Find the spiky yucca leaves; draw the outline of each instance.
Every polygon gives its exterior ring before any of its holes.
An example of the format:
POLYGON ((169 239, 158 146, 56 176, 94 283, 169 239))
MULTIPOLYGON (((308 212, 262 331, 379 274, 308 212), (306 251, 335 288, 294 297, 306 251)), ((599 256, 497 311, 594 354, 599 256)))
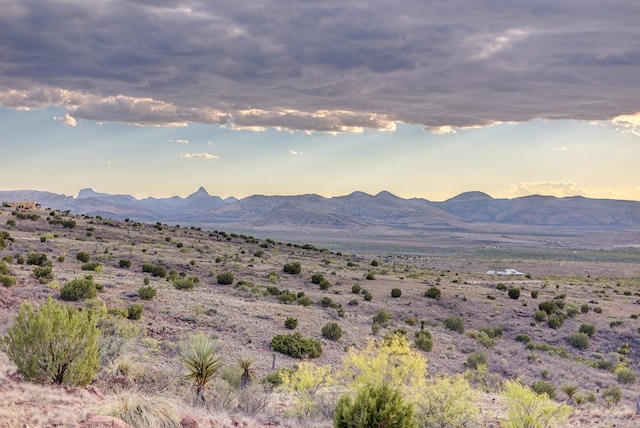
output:
POLYGON ((566 395, 569 400, 574 400, 574 397, 577 392, 578 388, 578 386, 577 382, 573 381, 564 381, 560 386, 560 390, 566 395))
POLYGON ((249 358, 238 358, 238 366, 242 371, 240 379, 240 385, 241 389, 245 389, 256 377, 256 373, 252 366, 253 364, 253 360, 249 358))
POLYGON ((196 335, 193 339, 183 358, 183 363, 189 373, 185 377, 185 379, 192 382, 196 391, 196 397, 200 402, 205 403, 204 391, 208 383, 213 379, 223 366, 222 359, 215 356, 216 347, 213 341, 203 335, 196 335))

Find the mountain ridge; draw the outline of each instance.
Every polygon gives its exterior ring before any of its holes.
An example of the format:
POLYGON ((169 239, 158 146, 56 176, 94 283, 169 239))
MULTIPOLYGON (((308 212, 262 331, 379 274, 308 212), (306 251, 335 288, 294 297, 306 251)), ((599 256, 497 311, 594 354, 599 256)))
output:
POLYGON ((492 224, 554 226, 640 228, 640 202, 609 199, 594 199, 581 196, 559 197, 540 195, 523 196, 510 199, 496 198, 479 191, 465 192, 439 203, 420 198, 404 199, 384 190, 374 196, 358 190, 344 196, 326 197, 315 194, 284 196, 253 195, 239 199, 231 197, 225 199, 212 195, 202 186, 196 191, 185 198, 179 197, 137 199, 130 195, 101 193, 89 188, 82 189, 75 197, 43 191, 31 190, 0 191, 0 201, 36 200, 44 207, 70 211, 81 214, 142 221, 183 222, 206 225, 229 225, 234 227, 271 228, 357 230, 362 227, 411 228, 449 227, 462 228, 474 224, 492 224))

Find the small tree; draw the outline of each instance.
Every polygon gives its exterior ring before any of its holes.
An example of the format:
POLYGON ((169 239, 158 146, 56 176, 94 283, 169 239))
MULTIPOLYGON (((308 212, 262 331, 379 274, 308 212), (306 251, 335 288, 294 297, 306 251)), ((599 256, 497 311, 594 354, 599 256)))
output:
POLYGON ((183 357, 183 363, 188 372, 184 379, 191 381, 194 385, 197 399, 204 404, 205 402, 204 391, 208 384, 220 370, 223 364, 221 358, 215 356, 215 343, 205 336, 201 334, 194 337, 190 346, 183 357))
POLYGON ((395 298, 399 298, 400 297, 402 293, 401 289, 397 288, 393 288, 391 291, 391 297, 395 298))
POLYGON ((508 295, 511 299, 515 300, 519 299, 520 295, 520 288, 513 288, 508 291, 508 295))
POLYGON ((98 339, 100 332, 96 326, 97 318, 93 311, 87 310, 80 312, 73 308, 62 305, 49 298, 36 312, 30 302, 22 303, 14 324, 3 339, 10 359, 16 364, 18 371, 25 379, 39 383, 52 382, 59 384, 86 385, 90 383, 98 369, 98 339))
POLYGON ((62 300, 71 301, 75 301, 83 299, 90 299, 96 297, 96 287, 92 277, 88 276, 84 278, 77 278, 70 281, 63 286, 60 291, 60 296, 62 300))
POLYGON ((372 385, 366 386, 361 389, 353 400, 348 394, 341 397, 336 408, 334 416, 334 428, 365 428, 374 427, 397 428, 417 428, 413 415, 413 407, 411 403, 406 403, 400 391, 385 384, 380 386, 372 385))
POLYGON ((283 267, 283 271, 288 274, 299 274, 301 271, 301 263, 299 262, 288 262, 290 263, 286 263, 283 267))
POLYGON ((255 371, 253 368, 253 360, 249 358, 238 358, 238 366, 241 370, 240 381, 240 385, 241 389, 245 389, 257 376, 255 371))
POLYGON ((505 426, 509 428, 543 428, 552 427, 564 423, 572 411, 571 407, 563 404, 561 405, 554 402, 545 395, 539 395, 516 380, 507 380, 504 384, 504 389, 503 393, 507 403, 507 420, 505 426))

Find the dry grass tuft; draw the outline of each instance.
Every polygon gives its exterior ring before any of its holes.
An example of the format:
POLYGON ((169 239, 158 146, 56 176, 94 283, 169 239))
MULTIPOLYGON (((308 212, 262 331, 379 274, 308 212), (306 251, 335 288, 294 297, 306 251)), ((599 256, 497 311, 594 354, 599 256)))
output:
POLYGON ((170 398, 159 395, 151 396, 136 390, 129 390, 120 392, 111 397, 109 403, 100 409, 100 413, 118 418, 135 428, 145 428, 149 427, 168 428, 180 428, 182 416, 179 410, 179 404, 170 398))

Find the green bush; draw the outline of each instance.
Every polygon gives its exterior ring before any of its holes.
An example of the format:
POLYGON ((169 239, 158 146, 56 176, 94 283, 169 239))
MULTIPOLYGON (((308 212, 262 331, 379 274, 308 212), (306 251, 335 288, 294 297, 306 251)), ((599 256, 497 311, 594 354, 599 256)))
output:
POLYGON ((225 272, 217 275, 216 279, 218 284, 223 285, 228 285, 232 284, 234 280, 234 276, 232 272, 225 272))
POLYGON ((588 304, 583 304, 580 309, 582 314, 588 313, 590 308, 589 308, 588 304))
POLYGON ((465 364, 468 368, 476 370, 478 369, 478 366, 482 364, 485 365, 487 364, 487 358, 486 354, 483 353, 479 353, 475 352, 477 353, 473 353, 468 356, 465 364))
POLYGON ((565 320, 563 315, 559 314, 551 316, 550 316, 548 320, 548 325, 553 329, 558 329, 563 325, 564 321, 565 320))
POLYGON ((191 278, 178 278, 174 280, 173 279, 173 284, 176 289, 181 290, 191 290, 195 288, 195 281, 191 278))
POLYGON ((617 369, 616 368, 615 373, 617 377, 617 381, 621 384, 632 384, 636 382, 637 378, 636 374, 634 370, 627 367, 621 367, 617 369))
POLYGON ((320 284, 325 279, 323 275, 319 273, 316 273, 312 275, 311 279, 312 283, 316 284, 320 284))
POLYGON ((77 278, 70 281, 65 284, 60 291, 60 296, 62 300, 69 301, 77 301, 83 299, 93 299, 96 295, 96 286, 91 276, 88 276, 84 278, 77 278))
POLYGON ((281 294, 281 290, 278 287, 274 286, 267 286, 266 289, 267 293, 271 295, 276 296, 281 294))
POLYGON ((619 403, 622 397, 622 391, 620 387, 614 386, 616 387, 610 387, 603 390, 602 395, 604 399, 608 406, 619 403))
POLYGON ((595 334, 596 330, 596 328, 594 324, 590 324, 584 323, 580 325, 579 331, 580 333, 584 333, 591 337, 595 334))
POLYGON ((288 329, 293 330, 297 328, 298 322, 297 318, 289 317, 285 319, 284 326, 288 329))
POLYGON ((16 284, 17 280, 14 276, 7 274, 0 273, 0 282, 3 286, 8 287, 10 287, 16 284))
POLYGON ((371 301, 373 297, 373 295, 369 292, 365 292, 363 296, 365 301, 371 301))
POLYGON ((42 383, 53 382, 59 384, 86 385, 91 382, 98 369, 99 352, 98 347, 98 338, 100 333, 96 325, 97 318, 92 310, 81 311, 59 304, 48 298, 36 312, 30 302, 23 303, 13 325, 3 340, 3 344, 11 360, 16 364, 18 371, 26 380, 42 383))
POLYGON ((306 296, 299 297, 297 301, 297 304, 307 307, 312 305, 313 303, 310 297, 305 295, 306 296))
POLYGON ((433 342, 432 337, 429 331, 425 330, 420 330, 415 333, 415 345, 423 351, 427 352, 431 352, 433 348, 433 342))
POLYGON ((301 263, 299 262, 290 262, 283 265, 283 271, 288 274, 299 274, 301 271, 301 263))
POLYGON ((127 259, 121 259, 119 262, 119 267, 121 268, 125 268, 127 269, 131 267, 131 261, 127 259))
POLYGON ((164 267, 155 265, 150 263, 143 263, 142 267, 142 271, 146 273, 150 273, 154 277, 159 277, 164 278, 166 275, 166 270, 164 267))
POLYGON ((34 275, 38 280, 41 284, 47 284, 51 282, 53 280, 54 276, 53 272, 51 267, 47 266, 47 267, 36 266, 34 269, 34 275))
POLYGON ((391 291, 391 297, 395 298, 399 298, 400 297, 402 293, 401 289, 397 288, 393 288, 391 291))
POLYGON ((570 343, 574 348, 579 349, 585 349, 589 347, 589 336, 585 333, 580 332, 572 334, 568 337, 569 344, 570 343))
POLYGON ((498 283, 496 287, 498 291, 507 291, 507 287, 506 284, 502 283, 498 283))
POLYGON ((556 389, 551 383, 541 380, 535 381, 530 386, 533 391, 540 395, 545 394, 551 399, 555 398, 556 394, 556 389))
POLYGON ((380 262, 377 260, 372 260, 370 264, 370 265, 375 267, 379 266, 380 262))
POLYGON ((441 297, 441 291, 438 287, 432 286, 425 291, 424 296, 429 298, 436 299, 440 299, 441 297))
POLYGON ((134 304, 127 307, 127 318, 133 320, 138 320, 141 318, 143 310, 143 306, 139 304, 134 304))
POLYGON ((375 316, 373 318, 373 323, 379 324, 383 327, 387 327, 392 317, 387 311, 383 310, 379 310, 375 316))
POLYGON ((520 295, 520 289, 518 288, 513 288, 508 291, 508 295, 511 299, 515 300, 519 299, 520 295))
POLYGON ((603 311, 602 307, 600 307, 598 306, 593 309, 595 313, 601 314, 603 311))
POLYGON ((138 290, 138 295, 141 299, 146 300, 151 300, 156 296, 157 292, 156 288, 155 288, 151 286, 143 286, 145 287, 140 287, 138 290))
POLYGON ((272 338, 270 345, 273 350, 294 358, 319 358, 322 354, 322 350, 321 343, 314 339, 303 337, 300 333, 296 332, 297 333, 289 334, 277 335, 272 338))
POLYGON ((498 338, 502 338, 503 336, 503 329, 500 327, 491 327, 487 326, 480 329, 479 331, 486 334, 488 337, 493 339, 498 338))
POLYGON ((547 314, 545 311, 541 310, 537 310, 534 314, 534 319, 538 322, 542 322, 546 320, 547 318, 547 314))
POLYGON ((449 317, 451 318, 447 318, 444 322, 444 325, 447 329, 458 332, 458 333, 463 334, 464 332, 464 325, 462 319, 459 317, 449 317))
POLYGON ((331 340, 336 341, 340 339, 343 333, 342 329, 338 324, 333 322, 329 322, 323 326, 321 331, 324 338, 331 340))
POLYGON ((539 304, 538 308, 543 311, 548 315, 550 315, 555 311, 557 307, 556 302, 552 301, 544 301, 539 304))
POLYGON ((366 280, 375 280, 375 274, 372 272, 368 272, 365 277, 366 280))
POLYGON ((361 291, 361 287, 359 283, 355 283, 354 285, 353 283, 351 290, 353 294, 359 294, 361 291))
POLYGON ((527 334, 521 333, 516 336, 515 340, 519 342, 527 344, 528 343, 531 341, 531 337, 527 334))
POLYGON ((537 299, 537 298, 539 294, 540 293, 536 290, 532 290, 530 294, 533 299, 537 299))
POLYGON ((367 428, 372 427, 383 428, 417 428, 413 413, 413 407, 411 403, 406 403, 400 391, 392 388, 387 383, 379 386, 369 384, 361 389, 352 401, 351 396, 346 394, 340 398, 334 413, 334 428, 367 428))
POLYGON ((321 290, 325 291, 329 289, 331 287, 331 283, 328 280, 324 279, 319 284, 321 290))
POLYGON ((84 263, 85 263, 89 262, 90 258, 90 256, 88 253, 84 252, 81 251, 76 254, 76 259, 84 263))
POLYGON ((99 262, 94 262, 96 261, 92 262, 88 262, 81 265, 81 270, 86 271, 91 271, 99 273, 102 272, 102 264, 99 262))
POLYGON ((48 259, 46 255, 47 254, 39 253, 32 252, 28 254, 27 259, 26 261, 27 265, 32 265, 41 266, 43 267, 48 265, 48 259))

